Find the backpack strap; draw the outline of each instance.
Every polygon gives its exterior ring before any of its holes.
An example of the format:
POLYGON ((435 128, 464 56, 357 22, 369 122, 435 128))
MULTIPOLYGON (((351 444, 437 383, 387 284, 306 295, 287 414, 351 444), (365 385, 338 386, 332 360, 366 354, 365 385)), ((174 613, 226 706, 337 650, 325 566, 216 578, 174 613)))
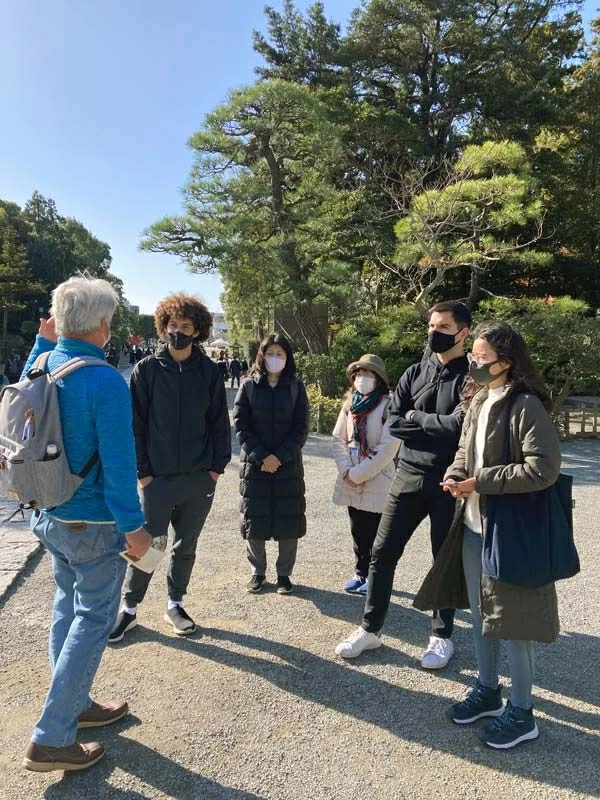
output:
POLYGON ((91 356, 76 356, 48 373, 52 381, 56 382, 64 378, 81 367, 90 366, 100 366, 107 367, 111 369, 116 369, 105 360, 91 356))
POLYGON ((292 399, 292 406, 294 409, 298 398, 299 390, 299 383, 297 378, 293 378, 290 384, 290 387, 292 399))

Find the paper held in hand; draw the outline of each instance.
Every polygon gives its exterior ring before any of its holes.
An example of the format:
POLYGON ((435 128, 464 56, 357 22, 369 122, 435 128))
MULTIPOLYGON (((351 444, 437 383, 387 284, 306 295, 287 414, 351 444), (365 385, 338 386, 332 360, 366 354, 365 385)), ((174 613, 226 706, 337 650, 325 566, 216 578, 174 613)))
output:
POLYGON ((146 553, 141 557, 135 557, 125 551, 119 553, 128 563, 149 574, 153 572, 165 555, 165 551, 150 547, 146 553))

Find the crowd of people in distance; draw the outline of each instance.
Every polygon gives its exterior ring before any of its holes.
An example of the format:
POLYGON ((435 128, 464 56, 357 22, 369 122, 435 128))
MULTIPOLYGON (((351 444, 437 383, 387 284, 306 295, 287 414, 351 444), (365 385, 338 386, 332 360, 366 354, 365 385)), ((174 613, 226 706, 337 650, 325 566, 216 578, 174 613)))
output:
MULTIPOLYGON (((184 602, 195 562, 198 540, 231 455, 231 433, 225 386, 227 375, 237 384, 232 423, 239 445, 240 528, 250 569, 247 592, 258 595, 268 582, 267 540, 277 542, 274 570, 277 594, 290 594, 299 539, 307 533, 303 449, 309 433, 309 404, 289 340, 277 333, 263 339, 251 370, 240 357, 212 359, 197 345, 208 337, 212 315, 198 298, 181 293, 166 296, 154 311, 159 347, 134 361, 129 389, 119 372, 92 365, 66 376, 58 388, 65 451, 74 474, 98 451, 101 458, 69 500, 55 508, 35 510, 31 528, 51 553, 57 589, 50 634, 51 679, 47 697, 24 758, 24 767, 36 771, 85 769, 104 755, 103 744, 77 742, 77 728, 110 724, 129 712, 126 701, 97 702, 89 694, 105 646, 131 638, 153 573, 134 566, 152 548, 165 552, 169 527, 174 535, 168 559, 164 619, 176 636, 190 636, 197 626, 184 602)), ((377 354, 363 354, 347 366, 348 387, 331 437, 336 470, 332 502, 347 509, 355 566, 340 590, 365 598, 361 624, 334 648, 337 656, 349 660, 382 645, 381 634, 390 605, 395 571, 405 547, 423 520, 428 519, 433 565, 419 592, 419 608, 431 610, 431 632, 420 661, 423 669, 443 669, 454 655, 453 632, 457 580, 467 585, 478 677, 466 695, 448 708, 448 718, 458 726, 486 720, 478 735, 491 748, 508 749, 539 736, 532 703, 535 641, 551 642, 558 634, 557 598, 553 582, 532 593, 482 573, 482 545, 486 522, 486 497, 503 493, 509 497, 551 486, 558 477, 561 458, 558 437, 549 413, 550 397, 520 334, 505 322, 488 322, 471 331, 471 311, 462 302, 447 300, 429 311, 425 356, 407 369, 393 389, 384 362, 377 354), (504 704, 497 674, 501 641, 506 645, 511 681, 510 699, 504 704)), ((41 354, 49 352, 49 371, 82 354, 104 358, 118 296, 106 281, 74 276, 54 289, 50 319, 41 321, 34 348, 22 370, 23 379, 41 354)))

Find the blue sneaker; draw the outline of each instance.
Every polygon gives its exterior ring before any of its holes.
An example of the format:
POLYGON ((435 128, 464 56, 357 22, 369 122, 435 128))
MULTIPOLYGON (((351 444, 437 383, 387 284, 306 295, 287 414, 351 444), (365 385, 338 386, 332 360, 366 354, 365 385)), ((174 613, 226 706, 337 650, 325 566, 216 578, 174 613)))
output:
POLYGON ((503 714, 483 727, 479 733, 479 738, 488 746, 495 749, 509 749, 525 741, 536 739, 539 735, 539 731, 533 715, 533 707, 528 710, 512 706, 509 700, 503 714))
POLYGON ((359 588, 356 592, 356 594, 366 597, 368 589, 368 579, 365 579, 364 582, 359 588))
POLYGON ((501 696, 502 686, 498 686, 495 690, 484 686, 477 680, 464 700, 451 706, 446 713, 447 717, 456 724, 467 724, 472 723, 484 717, 499 717, 505 712, 501 696))
POLYGON ((356 575, 344 585, 344 590, 349 593, 358 593, 362 586, 366 584, 366 579, 359 575, 356 575))

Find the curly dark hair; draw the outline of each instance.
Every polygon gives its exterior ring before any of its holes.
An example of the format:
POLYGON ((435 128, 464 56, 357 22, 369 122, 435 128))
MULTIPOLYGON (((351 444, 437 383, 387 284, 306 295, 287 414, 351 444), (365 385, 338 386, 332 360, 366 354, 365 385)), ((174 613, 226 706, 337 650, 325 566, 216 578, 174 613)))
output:
POLYGON ((286 354, 286 364, 281 375, 286 375, 293 379, 296 373, 296 366, 291 346, 287 338, 279 334, 271 334, 262 341, 259 347, 252 373, 267 376, 267 370, 265 360, 265 353, 269 346, 273 344, 277 344, 283 348, 286 354))
POLYGON ((157 307, 154 314, 155 327, 159 338, 165 340, 166 328, 171 318, 187 318, 193 321, 194 326, 198 333, 195 341, 202 342, 207 340, 212 325, 213 319, 206 305, 197 297, 182 292, 169 295, 162 300, 157 307))
MULTIPOLYGON (((473 339, 483 338, 496 353, 498 361, 504 361, 510 364, 507 379, 513 392, 533 394, 539 398, 546 409, 551 413, 553 405, 550 393, 541 374, 532 359, 525 341, 520 333, 505 322, 499 321, 490 321, 479 324, 473 334, 473 339)), ((481 387, 475 383, 472 379, 468 379, 464 392, 472 397, 481 387)))

